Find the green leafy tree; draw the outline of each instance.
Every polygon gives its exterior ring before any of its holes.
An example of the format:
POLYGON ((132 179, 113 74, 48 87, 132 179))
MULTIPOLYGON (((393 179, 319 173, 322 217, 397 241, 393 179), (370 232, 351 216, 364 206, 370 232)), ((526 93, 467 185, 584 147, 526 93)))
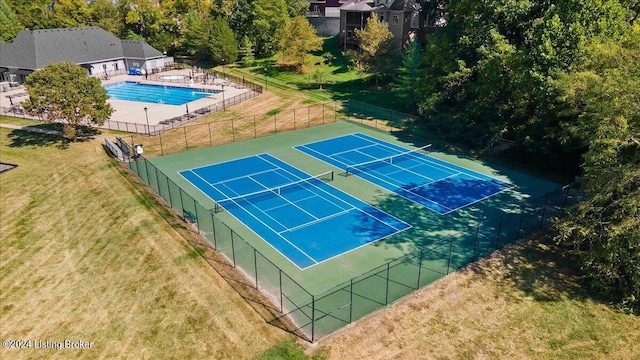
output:
POLYGON ((14 39, 18 32, 24 29, 17 16, 5 1, 6 0, 0 0, 0 41, 5 42, 10 42, 14 39))
POLYGON ((183 22, 182 39, 182 52, 185 54, 198 61, 207 60, 211 57, 211 52, 209 44, 211 37, 211 29, 212 23, 210 19, 204 15, 194 10, 188 12, 183 22))
POLYGON ((399 69, 399 73, 397 83, 395 90, 406 100, 412 112, 416 113, 416 97, 419 91, 418 82, 418 77, 421 71, 421 67, 423 63, 423 56, 420 45, 420 44, 415 37, 407 46, 402 57, 402 65, 399 69))
POLYGON ((315 82, 319 85, 319 89, 323 91, 323 84, 325 83, 328 71, 328 67, 323 60, 319 64, 315 65, 315 66, 312 73, 312 77, 315 82))
POLYGON ((99 79, 95 77, 90 77, 85 69, 71 62, 62 62, 48 65, 41 69, 34 72, 28 76, 25 85, 29 98, 21 104, 29 114, 36 116, 44 116, 45 120, 50 122, 59 121, 64 122, 64 135, 66 139, 75 140, 80 126, 89 126, 100 125, 111 116, 113 109, 107 102, 108 96, 99 79))
POLYGON ((89 3, 90 17, 92 25, 97 26, 119 37, 122 32, 123 27, 118 10, 114 3, 110 0, 97 0, 89 3))
POLYGON ((621 38, 599 37, 586 44, 579 63, 558 79, 558 84, 573 107, 577 121, 566 124, 570 131, 589 145, 584 157, 584 178, 586 199, 571 212, 567 219, 558 225, 558 240, 572 245, 579 251, 587 277, 594 288, 613 296, 629 310, 640 314, 640 113, 638 109, 640 96, 640 25, 636 24, 631 31, 621 38))
POLYGON ((226 64, 236 62, 238 55, 238 45, 235 36, 226 19, 222 18, 218 18, 213 20, 210 31, 209 47, 211 55, 211 59, 218 64, 226 64))
POLYGON ((359 42, 360 46, 360 51, 349 51, 348 55, 352 58, 355 68, 360 71, 372 73, 375 77, 376 87, 379 87, 379 78, 386 73, 392 68, 391 55, 393 35, 388 28, 388 23, 381 21, 374 12, 371 17, 368 19, 364 29, 355 29, 355 35, 359 42))
POLYGON ((122 0, 117 3, 118 9, 123 20, 124 26, 122 37, 132 40, 142 40, 154 47, 161 50, 172 49, 178 47, 179 28, 177 24, 178 19, 166 15, 168 4, 158 6, 154 2, 146 0, 122 0))
POLYGON ((11 0, 10 4, 18 16, 22 24, 29 29, 40 29, 70 27, 85 26, 90 24, 90 14, 89 7, 84 0, 59 0, 55 1, 43 0, 11 0))
POLYGON ((250 39, 246 35, 242 41, 239 51, 241 61, 241 65, 245 67, 252 66, 255 60, 254 46, 250 39))
POLYGON ((229 22, 237 38, 241 39, 247 36, 255 46, 257 56, 267 56, 273 54, 277 47, 277 35, 285 25, 286 21, 289 17, 287 7, 285 0, 239 0, 234 7, 229 22))
POLYGON ((310 2, 306 0, 286 0, 287 10, 288 8, 288 13, 290 17, 294 18, 298 16, 304 16, 307 11, 308 11, 310 4, 310 2))
POLYGON ((87 26, 91 24, 91 12, 85 0, 58 0, 51 3, 51 13, 49 17, 50 22, 48 27, 53 28, 78 27, 87 26))
POLYGON ((280 61, 285 64, 293 67, 301 71, 309 58, 311 52, 321 50, 323 42, 321 38, 317 35, 315 29, 304 16, 298 16, 288 21, 280 34, 279 47, 282 55, 280 61))

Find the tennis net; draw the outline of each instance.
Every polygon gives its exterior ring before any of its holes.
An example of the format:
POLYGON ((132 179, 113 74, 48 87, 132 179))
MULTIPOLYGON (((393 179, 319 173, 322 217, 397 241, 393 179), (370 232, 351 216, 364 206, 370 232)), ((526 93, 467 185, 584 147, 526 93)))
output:
POLYGON ((322 183, 332 181, 334 180, 334 171, 328 171, 323 173, 313 176, 277 186, 242 195, 227 198, 216 201, 214 212, 218 213, 226 209, 224 204, 231 204, 237 206, 241 206, 240 203, 255 203, 261 199, 268 198, 275 196, 282 196, 288 193, 294 192, 304 188, 315 187, 322 183))
POLYGON ((387 157, 376 159, 369 161, 357 164, 350 165, 346 167, 345 171, 345 175, 348 176, 355 173, 357 171, 362 172, 366 169, 372 169, 378 166, 387 164, 391 164, 405 158, 410 157, 414 157, 417 152, 424 150, 432 146, 429 144, 419 148, 410 150, 402 153, 392 155, 387 157))

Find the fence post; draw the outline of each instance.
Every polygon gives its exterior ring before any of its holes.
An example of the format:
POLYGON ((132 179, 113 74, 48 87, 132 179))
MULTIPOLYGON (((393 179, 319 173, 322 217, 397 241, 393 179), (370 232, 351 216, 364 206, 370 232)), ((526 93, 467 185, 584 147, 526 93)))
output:
POLYGON ((185 151, 189 150, 188 149, 187 136, 186 131, 186 127, 183 127, 184 132, 185 144, 185 151))
POLYGON ((449 254, 447 268, 447 275, 449 274, 451 262, 452 252, 453 241, 454 237, 452 236, 450 240, 449 254))
POLYGON ((184 218, 184 207, 182 194, 182 190, 178 185, 178 189, 180 200, 180 213, 184 218))
POLYGON ((312 335, 311 338, 313 342, 315 340, 314 336, 315 338, 315 295, 312 295, 311 309, 312 313, 311 318, 312 328, 311 333, 312 335))
POLYGON ((568 190, 566 190, 563 202, 562 209, 562 215, 563 217, 565 212, 567 201, 568 203, 569 194, 572 188, 573 188, 573 184, 569 184, 564 187, 568 190))
POLYGON ((231 233, 232 257, 233 264, 234 268, 236 267, 236 263, 235 252, 234 238, 233 234, 234 234, 233 230, 229 228, 231 233))
POLYGON ((214 145, 212 143, 211 125, 211 122, 208 122, 207 124, 208 126, 208 130, 210 142, 210 146, 214 145))
POLYGON ((520 216, 518 232, 517 231, 516 241, 519 240, 520 233, 521 233, 523 218, 524 216, 525 204, 524 201, 521 205, 521 212, 520 216))
POLYGON ((280 312, 283 313, 283 295, 282 276, 282 270, 278 268, 279 272, 279 276, 280 302, 280 312))
POLYGON ((495 248, 497 251, 498 247, 500 238, 502 223, 502 222, 504 215, 504 214, 500 217, 500 221, 499 223, 497 236, 495 248))
POLYGON ((149 168, 148 162, 145 157, 144 161, 145 163, 145 171, 147 175, 147 186, 151 187, 150 174, 149 176, 148 166, 149 168))
POLYGON ((274 133, 277 134, 277 114, 274 114, 274 133))
POLYGON ((256 117, 254 114, 253 118, 254 132, 254 138, 257 138, 257 134, 256 121, 256 117))
POLYGON ((548 193, 545 198, 545 202, 543 206, 543 209, 541 217, 541 222, 540 227, 542 228, 544 225, 544 221, 546 213, 546 208, 548 203, 549 195, 548 193))
POLYGON ((213 240, 213 244, 215 249, 217 250, 217 243, 215 227, 216 227, 215 222, 215 218, 214 214, 210 212, 212 224, 213 240))
POLYGON ((420 250, 418 266, 418 272, 416 289, 417 291, 420 287, 421 272, 422 266, 422 262, 424 250, 424 248, 423 246, 420 250))
POLYGON ((254 262, 255 280, 255 287, 257 291, 258 289, 258 275, 257 258, 257 251, 254 247, 254 262))
POLYGON ((162 142, 162 137, 161 139, 162 134, 159 134, 159 140, 161 151, 161 155, 164 155, 163 147, 162 142))
POLYGON ((197 219, 199 219, 198 211, 198 207, 196 202, 194 198, 193 200, 194 206, 196 219, 194 219, 196 223, 196 228, 197 226, 198 233, 200 233, 200 229, 199 222, 197 219))
POLYGON ((472 262, 474 262, 476 261, 477 251, 478 240, 480 225, 480 223, 477 224, 476 230, 474 246, 474 250, 473 255, 472 262))
POLYGON ((390 272, 390 262, 388 262, 387 265, 386 282, 385 301, 385 306, 388 305, 389 284, 390 272))
POLYGON ((232 142, 235 142, 235 131, 233 117, 231 119, 232 135, 232 142))
POLYGON ((351 278, 350 283, 350 302, 349 319, 349 323, 352 323, 353 305, 353 278, 351 278))

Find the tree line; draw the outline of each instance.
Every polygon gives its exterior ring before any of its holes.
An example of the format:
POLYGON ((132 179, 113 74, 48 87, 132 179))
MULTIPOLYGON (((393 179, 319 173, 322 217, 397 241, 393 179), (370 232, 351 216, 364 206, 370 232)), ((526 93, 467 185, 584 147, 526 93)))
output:
POLYGON ((640 311, 640 25, 637 20, 640 13, 640 2, 632 0, 477 1, 473 0, 449 1, 430 2, 440 13, 443 25, 438 33, 429 36, 417 69, 418 75, 411 77, 411 72, 416 72, 415 49, 408 48, 401 71, 404 87, 417 90, 412 94, 422 120, 417 126, 434 132, 450 141, 478 149, 485 149, 497 140, 509 140, 513 145, 509 150, 510 155, 523 162, 559 172, 580 175, 586 198, 556 229, 556 239, 572 246, 581 255, 586 277, 594 288, 613 296, 630 311, 640 311))
POLYGON ((171 55, 184 56, 196 61, 212 63, 217 65, 231 63, 248 58, 270 56, 282 48, 282 36, 298 34, 304 38, 317 37, 315 33, 308 33, 306 28, 290 30, 291 22, 305 20, 303 16, 310 4, 305 0, 174 0, 160 2, 145 0, 97 0, 89 2, 82 0, 0 0, 0 41, 11 41, 20 30, 93 26, 98 26, 123 39, 144 41, 159 50, 171 55))

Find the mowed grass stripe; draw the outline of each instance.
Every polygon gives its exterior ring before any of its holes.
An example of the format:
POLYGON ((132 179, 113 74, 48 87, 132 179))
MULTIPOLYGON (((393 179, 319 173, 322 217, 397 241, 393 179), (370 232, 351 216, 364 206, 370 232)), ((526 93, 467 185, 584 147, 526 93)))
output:
POLYGON ((2 215, 0 273, 0 316, 2 320, 1 339, 81 340, 94 342, 91 350, 30 350, 0 349, 0 358, 132 358, 252 358, 287 336, 283 332, 267 324, 247 304, 185 241, 120 173, 114 161, 106 156, 99 142, 76 143, 63 150, 54 145, 13 147, 9 136, 14 130, 0 129, 2 161, 19 164, 18 168, 0 175, 2 215))

